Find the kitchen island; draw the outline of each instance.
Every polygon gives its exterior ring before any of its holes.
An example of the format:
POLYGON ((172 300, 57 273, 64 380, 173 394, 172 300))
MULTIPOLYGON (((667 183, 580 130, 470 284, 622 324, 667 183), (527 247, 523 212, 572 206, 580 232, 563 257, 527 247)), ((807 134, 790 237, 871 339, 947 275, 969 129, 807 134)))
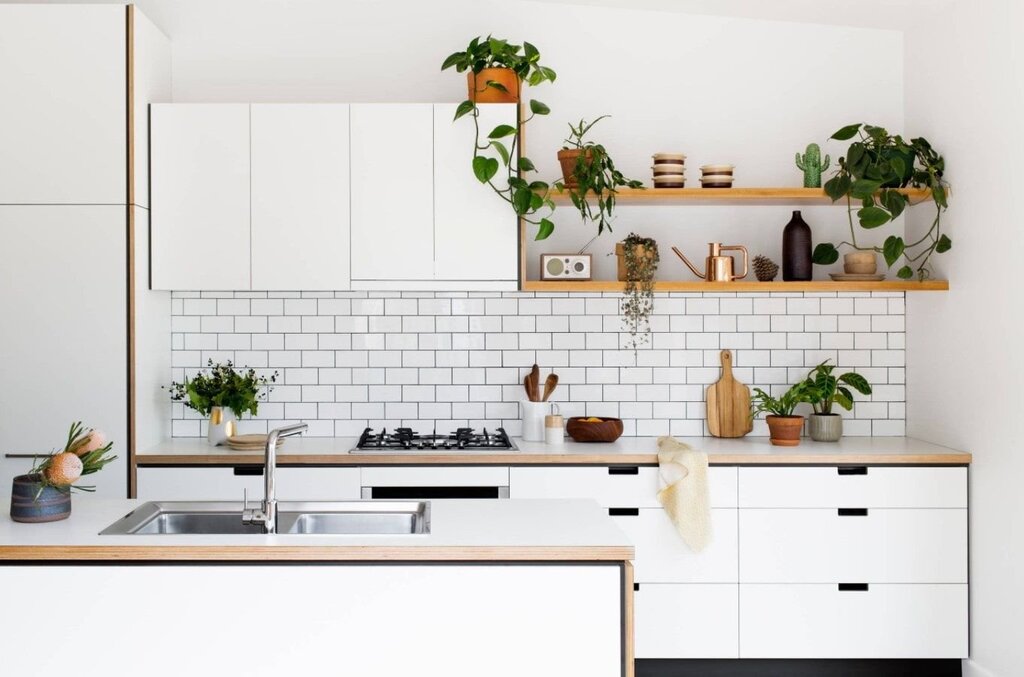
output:
POLYGON ((10 613, 0 614, 0 649, 12 674, 56 674, 73 661, 78 674, 91 675, 441 675, 630 675, 632 670, 632 544, 595 502, 583 500, 431 501, 431 533, 402 535, 98 535, 101 530, 139 507, 140 502, 79 496, 69 520, 47 524, 19 524, 0 517, 0 586, 10 613), (71 616, 82 631, 62 634, 60 625, 71 616))

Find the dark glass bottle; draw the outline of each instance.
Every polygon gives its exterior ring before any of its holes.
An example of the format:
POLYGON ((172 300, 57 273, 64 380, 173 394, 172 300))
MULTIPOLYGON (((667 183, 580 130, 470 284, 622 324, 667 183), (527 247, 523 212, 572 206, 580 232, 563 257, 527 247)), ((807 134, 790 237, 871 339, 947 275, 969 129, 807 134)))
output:
POLYGON ((812 277, 812 267, 811 230, 809 225, 803 221, 800 211, 794 211, 791 221, 787 224, 783 232, 782 263, 782 280, 787 281, 810 281, 812 277))

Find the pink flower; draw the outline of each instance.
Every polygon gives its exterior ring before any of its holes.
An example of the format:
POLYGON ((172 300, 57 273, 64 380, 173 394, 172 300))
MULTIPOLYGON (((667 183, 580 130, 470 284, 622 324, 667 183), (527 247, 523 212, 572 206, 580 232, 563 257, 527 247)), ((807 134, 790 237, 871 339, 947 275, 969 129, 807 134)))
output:
POLYGON ((107 443, 107 439, 105 435, 102 431, 94 430, 90 430, 85 440, 78 448, 74 450, 77 455, 80 456, 104 447, 107 443))

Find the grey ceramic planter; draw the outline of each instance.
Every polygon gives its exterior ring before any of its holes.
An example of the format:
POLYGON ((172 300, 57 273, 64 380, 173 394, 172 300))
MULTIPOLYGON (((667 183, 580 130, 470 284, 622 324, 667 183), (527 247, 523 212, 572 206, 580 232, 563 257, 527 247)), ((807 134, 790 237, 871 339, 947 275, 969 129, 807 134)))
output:
POLYGON ((838 414, 812 414, 809 418, 809 430, 810 436, 813 440, 823 442, 836 442, 842 437, 842 416, 838 414))

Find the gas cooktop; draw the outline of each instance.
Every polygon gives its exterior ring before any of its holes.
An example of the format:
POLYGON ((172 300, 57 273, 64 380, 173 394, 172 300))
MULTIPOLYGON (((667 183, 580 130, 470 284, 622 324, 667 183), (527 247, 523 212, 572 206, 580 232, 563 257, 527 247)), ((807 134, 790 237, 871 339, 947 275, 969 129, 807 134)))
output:
POLYGON ((385 428, 376 433, 370 428, 366 428, 360 437, 356 447, 349 453, 395 453, 418 452, 465 452, 503 450, 517 451, 516 447, 503 428, 497 428, 493 433, 484 428, 481 433, 471 428, 459 428, 452 434, 420 434, 409 428, 401 427, 389 432, 385 428))

